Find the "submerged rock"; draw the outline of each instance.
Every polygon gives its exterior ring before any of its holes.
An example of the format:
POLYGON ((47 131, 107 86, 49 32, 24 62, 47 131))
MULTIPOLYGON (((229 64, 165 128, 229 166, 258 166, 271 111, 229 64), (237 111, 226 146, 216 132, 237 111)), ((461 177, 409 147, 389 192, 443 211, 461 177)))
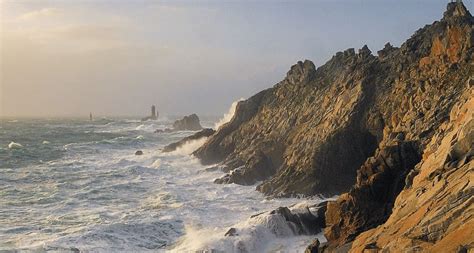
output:
POLYGON ((143 151, 139 150, 135 152, 135 155, 143 155, 143 151))
POLYGON ((170 128, 167 128, 163 129, 158 129, 153 132, 155 133, 170 133, 174 131, 174 130, 170 128))

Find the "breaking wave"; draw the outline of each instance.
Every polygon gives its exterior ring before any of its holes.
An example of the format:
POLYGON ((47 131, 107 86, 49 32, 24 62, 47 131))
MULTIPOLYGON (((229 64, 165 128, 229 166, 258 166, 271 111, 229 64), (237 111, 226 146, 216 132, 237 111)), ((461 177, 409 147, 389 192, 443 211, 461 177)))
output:
MULTIPOLYGON (((304 248, 312 237, 292 235, 282 221, 264 214, 259 218, 249 218, 253 215, 296 203, 300 199, 267 199, 252 186, 242 186, 233 184, 223 185, 213 184, 214 179, 222 177, 223 171, 209 170, 190 154, 205 142, 206 138, 189 142, 169 154, 158 151, 164 146, 193 133, 191 132, 175 132, 164 135, 152 133, 154 123, 147 124, 134 119, 124 119, 111 122, 89 121, 25 121, 1 124, 6 134, 0 136, 0 186, 2 227, 0 231, 0 251, 37 251, 144 252, 191 252, 202 249, 214 249, 218 252, 238 252, 239 247, 243 247, 249 252, 273 250, 291 252, 304 248), (236 228, 238 236, 224 236, 230 228, 236 228), (143 151, 143 155, 134 155, 137 150, 143 151), (273 228, 280 232, 274 233, 273 228)), ((160 123, 167 127, 172 126, 170 121, 160 123)), ((202 123, 212 125, 212 121, 202 123)))
POLYGON ((174 151, 170 153, 176 155, 189 155, 191 154, 205 143, 208 138, 206 137, 205 137, 198 139, 189 141, 179 147, 174 151))
POLYGON ((233 118, 237 105, 239 102, 244 100, 244 98, 240 98, 232 103, 227 113, 224 114, 223 118, 222 118, 214 125, 214 129, 217 130, 223 125, 229 122, 233 118))

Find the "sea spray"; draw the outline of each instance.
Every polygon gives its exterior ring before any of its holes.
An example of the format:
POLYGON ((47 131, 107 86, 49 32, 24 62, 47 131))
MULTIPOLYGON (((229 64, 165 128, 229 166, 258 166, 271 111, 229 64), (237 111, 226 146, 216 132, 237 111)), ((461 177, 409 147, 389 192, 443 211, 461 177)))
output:
POLYGON ((172 154, 179 155, 189 155, 200 147, 206 142, 207 138, 208 137, 204 137, 199 139, 189 141, 184 144, 176 149, 176 150, 172 152, 172 154))
POLYGON ((244 98, 240 98, 232 103, 227 113, 224 114, 223 118, 222 118, 216 123, 215 124, 214 129, 217 130, 223 125, 227 123, 233 118, 237 105, 239 102, 244 100, 244 98))
MULTIPOLYGON (((296 249, 308 244, 316 237, 324 243, 325 239, 321 232, 317 236, 303 232, 298 226, 298 224, 288 220, 286 216, 282 213, 274 211, 267 211, 262 213, 253 215, 245 220, 226 228, 214 228, 195 226, 185 226, 185 234, 180 242, 170 251, 175 252, 282 252, 291 252, 296 249)), ((322 200, 305 200, 289 208, 293 214, 305 214, 310 213, 314 214, 311 209, 322 200)))
MULTIPOLYGON (((246 234, 237 224, 248 219, 251 215, 293 204, 299 199, 267 199, 252 186, 242 186, 233 184, 221 185, 211 183, 224 174, 219 169, 210 170, 200 164, 199 160, 189 154, 206 139, 187 144, 175 154, 159 152, 159 148, 191 133, 187 131, 158 135, 137 119, 115 119, 114 124, 95 122, 62 119, 58 120, 32 120, 19 123, 2 125, 6 134, 0 136, 0 180, 4 181, 2 197, 7 205, 0 205, 0 212, 7 214, 4 226, 13 229, 0 231, 0 250, 44 251, 48 249, 60 251, 71 251, 72 246, 80 251, 103 252, 170 252, 179 241, 194 238, 202 238, 202 242, 194 241, 197 245, 185 248, 194 249, 203 247, 224 250, 230 248, 219 243, 234 243, 238 240, 226 239, 224 235, 231 227, 237 228, 239 234, 246 234), (19 150, 9 149, 8 145, 13 139, 24 147, 19 150), (18 206, 22 206, 29 214, 16 211, 18 206), (55 226, 53 231, 38 227, 55 226), (142 156, 133 155, 138 150, 144 151, 142 156), (51 141, 48 145, 41 145, 43 140, 51 141), (142 140, 135 139, 140 135, 144 136, 142 140), (26 137, 20 140, 17 135, 26 137)), ((265 241, 259 248, 275 248, 270 245, 287 245, 293 249, 304 249, 312 238, 300 246, 294 243, 301 243, 300 237, 290 236, 276 238, 274 243, 265 241)), ((173 121, 162 122, 163 127, 170 127, 173 121)), ((216 122, 207 121, 208 126, 216 122)))

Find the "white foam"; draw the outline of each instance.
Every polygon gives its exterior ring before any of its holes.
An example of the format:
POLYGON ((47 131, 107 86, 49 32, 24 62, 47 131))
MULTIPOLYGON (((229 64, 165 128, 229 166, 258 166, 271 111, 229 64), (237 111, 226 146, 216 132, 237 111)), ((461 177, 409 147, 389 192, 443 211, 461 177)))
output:
POLYGON ((178 147, 175 151, 171 152, 171 154, 176 155, 189 155, 199 148, 200 147, 206 142, 207 138, 208 137, 204 137, 199 139, 189 141, 182 145, 178 147))
POLYGON ((242 101, 245 99, 241 98, 232 103, 227 113, 224 114, 223 118, 222 118, 216 123, 215 124, 214 129, 217 130, 223 125, 226 123, 227 123, 233 118, 238 102, 242 101))
POLYGON ((161 164, 161 160, 160 159, 156 159, 151 165, 151 167, 156 168, 160 168, 161 164))
MULTIPOLYGON (((25 194, 29 194, 27 201, 37 200, 49 203, 47 210, 41 205, 28 205, 27 210, 36 215, 26 216, 10 211, 8 223, 13 230, 19 224, 30 227, 54 226, 57 232, 36 229, 0 234, 17 249, 33 250, 37 245, 39 250, 50 249, 59 251, 73 247, 86 252, 162 252, 187 252, 202 249, 216 249, 228 252, 243 246, 250 252, 294 252, 307 246, 315 236, 297 236, 290 234, 283 224, 273 218, 262 216, 261 220, 249 218, 253 214, 275 209, 280 206, 288 206, 302 200, 285 198, 267 199, 252 186, 244 186, 232 184, 223 185, 213 184, 213 180, 224 175, 220 170, 206 171, 197 158, 188 155, 205 142, 205 138, 186 144, 173 153, 162 153, 157 149, 190 132, 181 132, 164 135, 157 135, 135 132, 139 122, 119 123, 110 126, 94 125, 94 133, 98 130, 118 131, 120 136, 104 141, 93 141, 64 144, 66 150, 63 157, 46 163, 15 170, 25 183, 14 186, 25 194), (224 233, 233 226, 238 230, 239 236, 225 238, 224 233), (145 135, 148 142, 134 141, 138 134, 145 135), (272 233, 270 224, 276 224, 279 233, 272 233), (144 151, 142 156, 133 155, 137 149, 144 151), (119 141, 131 145, 109 145, 119 141), (168 245, 161 249, 161 243, 168 245), (45 179, 37 182, 38 177, 45 179)), ((25 200, 19 195, 11 200, 20 203, 25 200)))
POLYGON ((45 140, 41 143, 45 145, 47 144, 50 144, 50 142, 45 140))
MULTIPOLYGON (((232 227, 217 228, 201 228, 198 226, 193 226, 189 225, 185 227, 185 235, 171 252, 199 252, 197 251, 237 252, 303 252, 305 247, 316 237, 315 235, 307 236, 303 236, 295 234, 292 223, 289 222, 280 214, 267 211, 236 224, 232 226, 236 232, 234 236, 225 236, 225 233, 232 227)), ((294 213, 303 212, 307 212, 311 202, 305 201, 289 209, 294 213)), ((319 233, 318 238, 322 242, 326 241, 323 235, 319 233)))
POLYGON ((22 144, 18 143, 12 141, 8 146, 8 148, 13 149, 20 149, 24 146, 22 144))

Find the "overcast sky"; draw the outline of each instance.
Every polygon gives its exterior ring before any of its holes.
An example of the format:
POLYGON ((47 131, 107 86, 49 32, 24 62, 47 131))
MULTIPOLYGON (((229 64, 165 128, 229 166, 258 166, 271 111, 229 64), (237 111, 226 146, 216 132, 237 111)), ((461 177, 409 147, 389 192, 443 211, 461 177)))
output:
MULTIPOLYGON (((388 41, 397 47, 419 28, 441 18, 448 0, 364 1, 231 1, 170 1, 166 2, 137 0, 65 0, 61 1, 35 0, 1 0, 0 60, 0 116, 88 116, 89 112, 99 115, 147 115, 151 104, 155 104, 161 114, 176 115, 195 113, 202 115, 222 115, 234 100, 248 97, 258 91, 270 87, 282 79, 291 65, 299 60, 310 59, 320 66, 337 52, 352 47, 358 49, 366 43, 375 54, 388 41)), ((465 0, 465 5, 472 11, 474 2, 465 0)))

